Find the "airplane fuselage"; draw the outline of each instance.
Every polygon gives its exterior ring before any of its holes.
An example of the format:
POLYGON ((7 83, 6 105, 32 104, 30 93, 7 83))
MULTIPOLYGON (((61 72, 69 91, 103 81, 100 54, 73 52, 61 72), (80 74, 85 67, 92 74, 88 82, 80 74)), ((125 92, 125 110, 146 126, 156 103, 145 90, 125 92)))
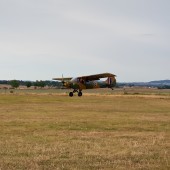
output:
POLYGON ((108 82, 99 80, 89 81, 85 82, 87 81, 80 80, 76 78, 74 78, 68 83, 63 84, 66 86, 64 87, 75 89, 81 90, 85 89, 89 89, 102 88, 111 88, 115 86, 116 85, 116 81, 115 78, 113 82, 112 80, 112 83, 109 84, 108 82))

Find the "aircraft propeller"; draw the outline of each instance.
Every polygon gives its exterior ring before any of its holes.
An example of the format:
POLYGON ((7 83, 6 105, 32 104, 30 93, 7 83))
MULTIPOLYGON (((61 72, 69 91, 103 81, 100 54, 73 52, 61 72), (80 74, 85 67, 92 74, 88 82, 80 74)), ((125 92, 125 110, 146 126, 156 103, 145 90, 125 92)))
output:
POLYGON ((62 83, 64 87, 69 87, 70 83, 71 82, 65 81, 63 74, 62 75, 62 79, 61 83, 62 83))
POLYGON ((65 83, 64 78, 62 73, 62 81, 61 81, 63 85, 63 87, 65 83))

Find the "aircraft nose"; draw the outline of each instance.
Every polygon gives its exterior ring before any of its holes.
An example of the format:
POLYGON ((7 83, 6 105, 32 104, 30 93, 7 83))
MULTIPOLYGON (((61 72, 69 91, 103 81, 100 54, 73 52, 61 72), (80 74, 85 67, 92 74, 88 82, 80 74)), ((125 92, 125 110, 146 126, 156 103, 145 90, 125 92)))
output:
POLYGON ((64 82, 64 86, 69 87, 70 87, 70 83, 68 82, 64 82))

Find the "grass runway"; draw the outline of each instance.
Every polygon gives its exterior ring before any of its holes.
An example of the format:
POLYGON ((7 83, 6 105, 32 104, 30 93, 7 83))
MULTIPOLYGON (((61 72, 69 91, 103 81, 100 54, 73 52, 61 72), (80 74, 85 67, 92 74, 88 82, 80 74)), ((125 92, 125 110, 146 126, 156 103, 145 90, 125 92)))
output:
POLYGON ((71 98, 66 95, 56 94, 23 94, 0 94, 0 170, 27 169, 78 169, 154 169, 170 169, 170 95, 125 95, 121 94, 117 95, 90 95, 86 94, 80 98, 76 96, 71 98))

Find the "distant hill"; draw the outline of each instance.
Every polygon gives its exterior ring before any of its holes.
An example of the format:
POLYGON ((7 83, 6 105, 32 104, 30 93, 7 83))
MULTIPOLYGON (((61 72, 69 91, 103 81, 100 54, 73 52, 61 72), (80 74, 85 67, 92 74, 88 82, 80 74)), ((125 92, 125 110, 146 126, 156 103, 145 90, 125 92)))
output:
POLYGON ((156 81, 151 81, 148 83, 153 84, 170 84, 170 80, 160 80, 156 81))
POLYGON ((138 86, 152 87, 165 88, 170 88, 170 80, 155 80, 157 81, 143 82, 131 82, 119 83, 121 82, 117 83, 119 87, 120 86, 131 86, 129 87, 138 86))
POLYGON ((170 89, 170 80, 160 80, 156 81, 152 81, 148 83, 148 85, 160 88, 161 89, 170 89))

